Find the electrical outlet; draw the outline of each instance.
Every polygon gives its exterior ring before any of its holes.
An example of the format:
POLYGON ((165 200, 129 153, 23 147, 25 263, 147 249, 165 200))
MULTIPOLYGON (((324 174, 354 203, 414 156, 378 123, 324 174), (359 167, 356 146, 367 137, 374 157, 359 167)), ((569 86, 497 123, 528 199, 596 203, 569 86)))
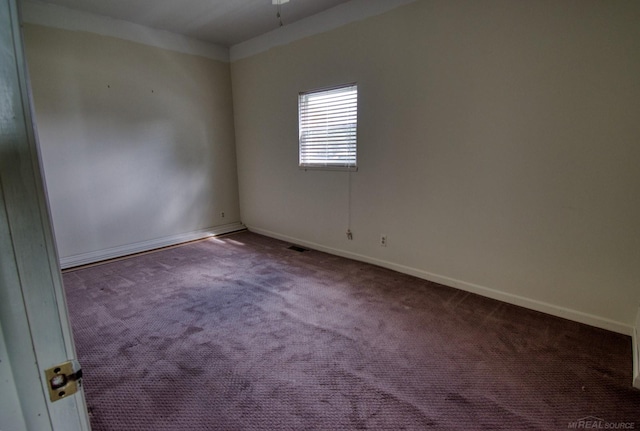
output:
POLYGON ((221 218, 225 218, 225 212, 221 212, 220 214, 221 218))
POLYGON ((346 232, 347 238, 349 240, 353 240, 353 235, 349 228, 346 232))
POLYGON ((380 238, 380 246, 385 247, 387 246, 387 236, 385 235, 381 235, 380 238))

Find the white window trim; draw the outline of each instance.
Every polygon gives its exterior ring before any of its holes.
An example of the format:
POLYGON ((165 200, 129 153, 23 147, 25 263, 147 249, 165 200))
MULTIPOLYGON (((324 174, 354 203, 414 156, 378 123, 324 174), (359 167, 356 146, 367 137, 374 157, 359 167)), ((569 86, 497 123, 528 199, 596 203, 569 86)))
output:
MULTIPOLYGON (((358 119, 358 87, 356 82, 334 86, 325 87, 299 93, 298 102, 298 120, 299 132, 298 159, 299 169, 306 170, 324 170, 357 171, 357 149, 358 133, 357 129, 358 119), (303 138, 303 134, 310 131, 321 134, 317 138, 322 139, 323 125, 319 123, 314 124, 308 120, 309 106, 304 104, 309 102, 308 97, 321 93, 329 93, 336 90, 344 90, 342 94, 348 98, 348 104, 345 113, 337 112, 329 112, 335 122, 348 126, 354 132, 350 137, 348 131, 343 141, 341 140, 338 145, 343 149, 347 146, 347 151, 343 156, 339 156, 334 162, 327 161, 327 154, 318 154, 320 160, 310 161, 302 161, 307 154, 304 150, 309 151, 308 144, 303 138), (302 124, 306 122, 306 127, 302 124)), ((337 100, 333 100, 328 103, 335 104, 337 100)), ((327 111, 332 111, 330 106, 327 111)))

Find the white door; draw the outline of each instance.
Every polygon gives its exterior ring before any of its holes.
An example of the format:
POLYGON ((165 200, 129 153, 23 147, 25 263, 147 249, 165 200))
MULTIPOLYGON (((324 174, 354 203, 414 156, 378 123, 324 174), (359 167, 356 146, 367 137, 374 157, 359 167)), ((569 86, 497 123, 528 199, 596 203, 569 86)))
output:
POLYGON ((0 0, 0 386, 0 431, 45 430, 61 430, 65 431, 90 430, 83 390, 72 395, 65 393, 62 399, 52 402, 49 393, 49 383, 45 375, 45 370, 75 358, 75 351, 67 313, 56 249, 51 226, 32 116, 30 97, 16 0, 0 0))

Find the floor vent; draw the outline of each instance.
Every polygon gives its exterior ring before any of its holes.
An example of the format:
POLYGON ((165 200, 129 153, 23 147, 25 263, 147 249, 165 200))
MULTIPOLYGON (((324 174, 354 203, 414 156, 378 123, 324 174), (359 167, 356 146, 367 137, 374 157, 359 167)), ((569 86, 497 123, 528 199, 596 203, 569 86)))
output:
POLYGON ((287 249, 293 250, 299 252, 304 252, 309 250, 302 247, 294 245, 292 245, 287 249))

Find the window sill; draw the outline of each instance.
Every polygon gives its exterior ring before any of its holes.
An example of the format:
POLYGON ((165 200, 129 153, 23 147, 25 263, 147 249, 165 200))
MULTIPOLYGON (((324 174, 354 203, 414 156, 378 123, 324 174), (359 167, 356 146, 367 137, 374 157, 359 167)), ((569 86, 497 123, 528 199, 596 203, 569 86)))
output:
POLYGON ((355 172, 359 171, 357 166, 299 166, 299 169, 304 171, 311 170, 335 171, 344 171, 355 172))

